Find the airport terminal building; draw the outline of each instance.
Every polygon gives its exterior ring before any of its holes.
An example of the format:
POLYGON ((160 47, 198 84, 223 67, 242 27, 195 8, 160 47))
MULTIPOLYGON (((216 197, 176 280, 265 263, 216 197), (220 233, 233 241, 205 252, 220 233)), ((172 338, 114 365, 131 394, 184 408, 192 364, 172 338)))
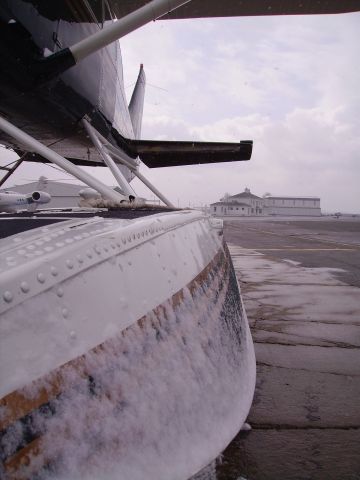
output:
POLYGON ((274 196, 267 194, 262 197, 257 196, 251 193, 249 188, 246 188, 244 192, 231 196, 226 196, 219 201, 210 205, 210 213, 215 216, 277 216, 321 216, 320 198, 316 197, 306 197, 274 196))

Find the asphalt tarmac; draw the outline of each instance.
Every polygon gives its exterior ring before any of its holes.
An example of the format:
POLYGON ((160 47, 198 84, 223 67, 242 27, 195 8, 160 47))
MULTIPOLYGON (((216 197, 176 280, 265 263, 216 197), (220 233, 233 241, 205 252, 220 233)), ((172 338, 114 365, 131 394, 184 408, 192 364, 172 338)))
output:
POLYGON ((360 218, 332 218, 322 217, 317 219, 246 218, 225 220, 224 234, 229 246, 253 336, 257 361, 257 382, 254 400, 248 419, 253 431, 239 434, 208 471, 208 480, 360 480, 360 218))
POLYGON ((337 219, 329 217, 321 217, 317 219, 302 220, 296 219, 279 219, 270 221, 262 217, 258 219, 225 220, 225 238, 227 242, 247 248, 253 249, 275 259, 290 259, 301 263, 303 267, 326 268, 334 268, 343 269, 343 272, 337 272, 338 277, 348 284, 360 287, 360 217, 341 217, 337 219))

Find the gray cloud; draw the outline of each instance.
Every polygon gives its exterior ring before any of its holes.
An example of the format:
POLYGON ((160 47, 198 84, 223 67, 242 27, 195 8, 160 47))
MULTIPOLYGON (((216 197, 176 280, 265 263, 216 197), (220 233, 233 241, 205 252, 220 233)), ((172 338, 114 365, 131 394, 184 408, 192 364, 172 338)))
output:
POLYGON ((251 138, 256 142, 252 161, 245 163, 176 168, 172 170, 174 177, 173 188, 167 187, 172 178, 167 171, 148 172, 160 188, 169 188, 169 195, 183 196, 195 203, 198 196, 204 202, 215 201, 226 191, 233 193, 241 191, 246 184, 259 194, 269 191, 275 194, 320 195, 324 210, 337 210, 360 211, 358 185, 360 178, 359 155, 360 71, 356 46, 360 43, 359 14, 333 16, 289 17, 208 20, 152 24, 130 36, 122 42, 126 65, 130 67, 136 56, 144 61, 149 82, 165 88, 165 92, 148 87, 143 134, 148 138, 236 141, 251 138), (156 58, 155 65, 148 60, 147 53, 152 47, 151 40, 155 37, 156 58), (181 178, 185 178, 183 188, 179 186, 181 178), (164 43, 159 39, 164 33, 164 43), (146 39, 147 49, 142 48, 146 39))

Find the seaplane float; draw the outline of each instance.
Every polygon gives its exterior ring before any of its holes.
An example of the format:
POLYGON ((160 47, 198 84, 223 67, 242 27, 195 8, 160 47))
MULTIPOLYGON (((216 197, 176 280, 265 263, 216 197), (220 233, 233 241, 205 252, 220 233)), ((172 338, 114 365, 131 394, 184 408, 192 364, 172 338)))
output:
POLYGON ((16 151, 20 157, 7 173, 6 178, 25 161, 51 162, 86 184, 88 198, 94 193, 99 208, 70 212, 0 215, 0 477, 6 479, 124 479, 185 480, 212 461, 239 431, 249 412, 255 387, 255 360, 252 340, 229 253, 223 240, 221 222, 197 211, 178 210, 139 172, 140 160, 152 168, 203 163, 250 160, 253 142, 221 143, 141 140, 141 129, 146 74, 141 66, 130 104, 126 105, 118 39, 152 20, 209 16, 317 13, 358 10, 358 2, 329 0, 303 3, 288 1, 195 1, 173 0, 134 1, 98 0, 0 0, 0 60, 0 142, 16 151), (129 182, 137 175, 166 205, 162 208, 151 208, 140 203, 129 182), (114 191, 80 166, 108 166, 119 185, 114 191))

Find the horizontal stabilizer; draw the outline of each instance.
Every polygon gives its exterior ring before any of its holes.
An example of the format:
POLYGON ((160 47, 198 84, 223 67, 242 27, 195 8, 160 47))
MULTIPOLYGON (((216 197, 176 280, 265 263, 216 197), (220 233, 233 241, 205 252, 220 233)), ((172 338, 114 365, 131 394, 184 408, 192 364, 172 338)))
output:
POLYGON ((250 160, 252 152, 253 142, 249 140, 243 141, 239 143, 196 142, 172 141, 160 141, 136 140, 131 142, 132 147, 136 149, 141 160, 150 168, 154 168, 175 166, 199 164, 229 162, 250 160))

